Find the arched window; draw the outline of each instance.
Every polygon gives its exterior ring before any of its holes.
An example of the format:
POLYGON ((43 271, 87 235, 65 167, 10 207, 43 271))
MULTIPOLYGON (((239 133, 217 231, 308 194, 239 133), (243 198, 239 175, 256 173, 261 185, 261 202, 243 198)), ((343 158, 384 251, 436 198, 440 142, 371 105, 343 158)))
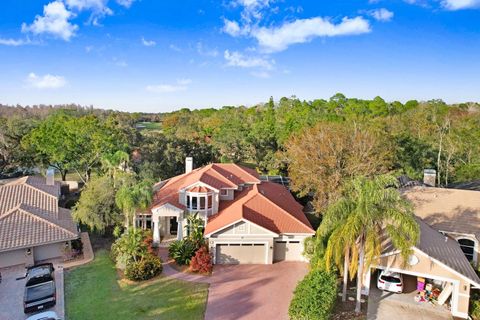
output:
POLYGON ((457 239, 457 240, 462 250, 469 261, 473 261, 474 260, 475 250, 475 243, 473 240, 466 238, 457 239))

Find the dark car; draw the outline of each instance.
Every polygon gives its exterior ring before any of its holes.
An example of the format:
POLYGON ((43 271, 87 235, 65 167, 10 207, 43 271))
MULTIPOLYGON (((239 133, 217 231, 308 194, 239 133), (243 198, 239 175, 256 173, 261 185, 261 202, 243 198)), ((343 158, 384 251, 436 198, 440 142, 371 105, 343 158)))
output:
POLYGON ((27 287, 30 286, 41 283, 50 281, 54 281, 54 270, 55 270, 52 263, 43 263, 45 264, 41 264, 31 267, 27 268, 26 277, 27 278, 26 285, 27 287))
POLYGON ((34 312, 52 307, 56 304, 56 289, 54 281, 48 281, 30 286, 25 288, 24 299, 24 313, 29 313, 34 312))
POLYGON ((27 268, 26 277, 26 282, 24 296, 24 312, 28 313, 46 309, 56 305, 56 288, 54 278, 54 268, 52 263, 46 263, 27 268))

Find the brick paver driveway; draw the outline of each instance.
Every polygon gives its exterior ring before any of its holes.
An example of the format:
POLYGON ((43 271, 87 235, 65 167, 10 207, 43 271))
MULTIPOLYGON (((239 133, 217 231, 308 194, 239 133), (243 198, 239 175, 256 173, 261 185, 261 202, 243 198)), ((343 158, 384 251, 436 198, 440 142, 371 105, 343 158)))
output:
POLYGON ((293 292, 299 280, 303 279, 308 270, 308 264, 299 262, 281 262, 271 265, 215 265, 211 278, 205 320, 249 319, 276 320, 288 319, 288 308, 293 292))

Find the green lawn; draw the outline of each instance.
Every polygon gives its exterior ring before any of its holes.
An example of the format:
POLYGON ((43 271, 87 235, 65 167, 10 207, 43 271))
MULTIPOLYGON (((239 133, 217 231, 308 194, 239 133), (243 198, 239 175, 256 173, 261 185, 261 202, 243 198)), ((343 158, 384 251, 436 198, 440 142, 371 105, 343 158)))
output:
POLYGON ((128 284, 117 277, 116 269, 105 250, 96 253, 95 260, 90 264, 73 269, 65 273, 65 292, 66 318, 70 320, 81 319, 94 319, 98 320, 107 319, 203 319, 205 311, 208 285, 187 282, 170 279, 162 276, 152 280, 136 284, 128 284))
POLYGON ((147 130, 161 130, 162 128, 161 123, 157 122, 139 122, 138 125, 142 125, 146 127, 144 128, 147 130))

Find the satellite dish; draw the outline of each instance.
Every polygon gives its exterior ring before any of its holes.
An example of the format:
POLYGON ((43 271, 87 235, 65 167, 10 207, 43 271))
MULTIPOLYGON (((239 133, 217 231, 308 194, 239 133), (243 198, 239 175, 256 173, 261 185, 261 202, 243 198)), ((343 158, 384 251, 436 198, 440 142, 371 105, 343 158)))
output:
POLYGON ((419 263, 419 258, 415 255, 413 254, 408 257, 408 262, 407 260, 408 265, 413 266, 419 263))

